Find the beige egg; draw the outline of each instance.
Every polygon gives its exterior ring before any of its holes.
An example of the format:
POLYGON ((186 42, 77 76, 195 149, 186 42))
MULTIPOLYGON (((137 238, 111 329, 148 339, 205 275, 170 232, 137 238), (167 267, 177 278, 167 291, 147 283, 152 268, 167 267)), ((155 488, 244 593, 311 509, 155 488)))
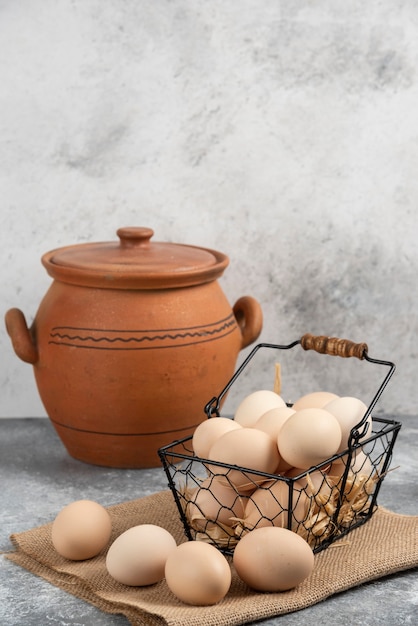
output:
POLYGON ((190 605, 199 606, 207 606, 215 604, 225 597, 229 590, 232 578, 230 566, 224 555, 211 544, 197 541, 188 541, 178 546, 176 550, 169 555, 166 562, 165 571, 166 582, 170 590, 179 600, 190 605))
POLYGON ((275 474, 283 475, 287 474, 287 471, 293 467, 283 459, 279 454, 280 459, 277 467, 275 471, 275 474))
MULTIPOLYGON (((256 429, 243 427, 226 433, 216 441, 211 448, 208 457, 212 461, 216 461, 223 464, 235 465, 260 472, 273 473, 279 462, 279 454, 277 446, 268 434, 256 429)), ((224 474, 229 482, 239 491, 255 488, 256 483, 263 482, 265 478, 237 469, 222 466, 210 465, 210 470, 215 474, 224 474)))
MULTIPOLYGON (((306 474, 306 469, 291 467, 285 473, 285 475, 286 477, 295 478, 302 474, 306 474)), ((303 480, 303 478, 300 479, 303 480)))
POLYGON ((238 406, 233 419, 244 427, 249 427, 254 426, 255 422, 265 413, 272 408, 283 407, 287 405, 280 395, 270 390, 258 390, 245 397, 238 406))
MULTIPOLYGON (((342 433, 341 443, 337 452, 341 452, 347 449, 351 430, 361 421, 367 410, 366 404, 357 398, 348 396, 336 398, 329 403, 323 408, 335 416, 339 423, 342 433)), ((372 429, 372 419, 370 415, 367 420, 367 424, 362 427, 366 429, 365 435, 360 440, 366 438, 371 435, 372 429)))
POLYGON ((302 485, 295 481, 292 486, 285 480, 278 479, 270 481, 264 483, 255 490, 248 499, 244 511, 244 517, 236 533, 239 535, 246 531, 252 531, 257 528, 270 526, 287 527, 289 519, 289 499, 290 487, 293 492, 292 501, 291 526, 294 530, 306 517, 308 499, 302 485))
POLYGON ((168 556, 177 546, 175 539, 166 529, 154 524, 142 524, 130 528, 117 537, 110 547, 106 557, 106 568, 111 577, 123 584, 130 586, 146 586, 156 583, 164 578, 165 564, 168 556))
POLYGON ((304 476, 298 479, 297 482, 304 491, 309 499, 308 506, 313 502, 315 502, 319 505, 325 505, 330 501, 334 485, 334 482, 329 479, 328 475, 325 471, 317 470, 311 472, 307 472, 298 468, 294 468, 285 474, 288 476, 295 477, 304 472, 304 476))
POLYGON ((186 514, 191 526, 196 530, 204 531, 213 528, 216 523, 228 526, 232 526, 233 522, 233 518, 242 518, 244 510, 244 505, 245 499, 228 483, 223 482, 214 476, 203 481, 201 485, 194 491, 189 500, 186 507, 186 514))
POLYGON ((51 532, 51 540, 56 551, 65 558, 76 561, 89 559, 99 554, 106 546, 110 539, 112 527, 110 515, 104 507, 96 502, 88 500, 78 500, 67 505, 57 515, 52 525, 51 532))
MULTIPOLYGON (((373 475, 374 467, 369 456, 361 450, 356 450, 352 456, 350 464, 350 471, 355 474, 369 476, 373 475)), ((348 460, 348 455, 345 455, 333 462, 328 472, 330 475, 340 477, 344 474, 348 460)))
POLYGON ((303 473, 303 476, 297 480, 297 483, 311 495, 318 492, 323 486, 327 479, 327 475, 324 471, 316 470, 311 472, 298 468, 294 468, 285 474, 289 477, 296 477, 303 473))
POLYGON ((298 410, 286 420, 281 429, 278 444, 280 456, 293 467, 308 469, 325 461, 336 453, 341 443, 341 430, 338 420, 330 413, 324 409, 312 408, 298 410))
MULTIPOLYGON (((270 435, 277 445, 278 438, 281 427, 288 417, 295 412, 292 408, 285 406, 275 408, 271 409, 262 415, 253 426, 255 428, 263 431, 270 435)), ((291 467, 285 460, 280 457, 278 465, 274 473, 281 474, 291 467)))
POLYGON ((280 430, 285 421, 295 412, 292 408, 285 406, 281 406, 269 410, 260 417, 255 423, 253 427, 263 431, 270 435, 276 444, 280 430))
POLYGON ((323 391, 317 391, 305 395, 301 397, 294 403, 292 408, 296 411, 306 408, 322 408, 331 401, 339 397, 337 395, 331 392, 323 391))
POLYGON ((371 476, 374 471, 374 466, 369 456, 363 451, 359 450, 355 455, 351 462, 350 469, 355 473, 360 475, 364 475, 371 476))
POLYGON ((270 526, 270 527, 259 528, 245 535, 238 543, 234 551, 233 563, 239 577, 252 589, 264 592, 277 592, 284 591, 294 588, 309 576, 313 570, 315 561, 313 551, 305 540, 300 536, 288 529, 270 526))
POLYGON ((201 458, 208 458, 209 451, 214 442, 227 432, 240 428, 242 426, 230 418, 220 417, 213 417, 199 424, 194 431, 192 439, 192 445, 194 453, 201 458))

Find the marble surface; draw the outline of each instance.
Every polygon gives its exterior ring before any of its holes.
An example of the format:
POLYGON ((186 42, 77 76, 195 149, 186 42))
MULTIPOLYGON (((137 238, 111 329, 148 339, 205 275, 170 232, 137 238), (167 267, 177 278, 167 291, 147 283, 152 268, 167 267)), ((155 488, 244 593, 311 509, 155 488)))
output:
MULTIPOLYGON (((62 507, 69 502, 83 497, 95 500, 106 506, 151 494, 167 487, 165 475, 161 467, 143 470, 122 470, 97 467, 82 463, 69 457, 47 419, 6 419, 0 421, 0 474, 1 478, 0 537, 0 551, 5 552, 11 549, 10 535, 51 521, 62 507)), ((415 570, 400 573, 359 587, 340 594, 305 610, 260 622, 264 626, 301 626, 316 623, 327 625, 351 626, 357 624, 364 626, 385 626, 389 624, 413 626, 418 622, 418 576, 415 570)), ((36 626, 42 625, 69 626, 128 626, 128 621, 122 615, 111 616, 53 586, 3 558, 0 558, 0 623, 4 626, 36 626)), ((398 418, 403 423, 395 448, 391 472, 385 480, 379 495, 379 503, 389 509, 402 514, 418 515, 418 496, 416 443, 418 435, 418 418, 414 416, 398 418)))
MULTIPOLYGON (((308 332, 368 341, 372 357, 393 359, 399 365, 396 380, 382 400, 385 412, 415 413, 416 338, 418 334, 417 300, 418 152, 418 3, 414 0, 297 0, 241 0, 237 2, 198 0, 70 0, 1 0, 0 5, 0 200, 1 314, 17 305, 31 324, 50 280, 40 262, 41 254, 61 246, 96 241, 115 241, 117 228, 129 225, 153 227, 156 241, 174 241, 219 249, 231 258, 221 283, 231 303, 247 293, 259 300, 264 312, 263 341, 287 343, 308 332)), ((4 327, 0 323, 0 417, 45 416, 30 367, 15 357, 4 327)), ((304 371, 297 373, 303 388, 318 383, 304 371)), ((363 381, 359 394, 368 393, 368 382, 363 381)))

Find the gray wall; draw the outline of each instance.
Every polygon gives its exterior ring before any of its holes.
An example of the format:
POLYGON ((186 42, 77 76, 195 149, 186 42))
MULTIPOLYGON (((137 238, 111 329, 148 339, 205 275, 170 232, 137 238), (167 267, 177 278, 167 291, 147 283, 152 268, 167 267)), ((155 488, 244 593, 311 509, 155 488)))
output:
MULTIPOLYGON (((210 0, 1 0, 0 5, 0 89, 1 309, 19 306, 31 322, 50 281, 39 261, 42 253, 62 245, 114 239, 116 228, 130 224, 153 227, 156 239, 201 245, 226 252, 231 261, 221 283, 232 305, 240 295, 249 294, 258 299, 264 311, 263 341, 287 343, 308 331, 368 342, 370 356, 396 361, 397 371, 378 407, 382 412, 416 413, 417 330, 418 74, 418 5, 415 0, 350 1, 210 0)), ((30 367, 16 358, 1 324, 0 416, 44 416, 30 367)), ((308 364, 283 373, 287 395, 338 385, 346 374, 308 364)), ((357 383, 356 394, 364 398, 375 385, 366 372, 357 383)), ((262 367, 251 376, 251 385, 265 386, 262 367)))

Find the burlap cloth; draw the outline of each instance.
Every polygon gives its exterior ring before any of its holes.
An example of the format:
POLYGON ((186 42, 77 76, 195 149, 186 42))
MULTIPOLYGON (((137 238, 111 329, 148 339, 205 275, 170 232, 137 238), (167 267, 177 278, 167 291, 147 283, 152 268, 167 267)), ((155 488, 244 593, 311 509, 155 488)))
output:
MULTIPOLYGON (((183 604, 172 595, 164 581, 146 588, 131 588, 115 582, 107 573, 105 565, 105 551, 96 558, 82 562, 71 562, 57 555, 51 543, 51 524, 13 535, 11 539, 17 551, 8 552, 6 557, 57 586, 107 612, 124 614, 133 626, 145 625, 202 626, 238 625, 295 611, 312 605, 332 595, 371 580, 418 566, 418 516, 402 516, 379 507, 369 522, 353 531, 346 537, 315 556, 315 566, 311 576, 294 590, 280 593, 257 593, 250 590, 234 573, 230 591, 219 604, 208 607, 194 607, 183 604)), ((113 534, 111 541, 128 528, 143 523, 158 524, 171 532, 179 543, 185 540, 183 529, 170 491, 163 491, 144 498, 108 507, 113 523, 113 534)))

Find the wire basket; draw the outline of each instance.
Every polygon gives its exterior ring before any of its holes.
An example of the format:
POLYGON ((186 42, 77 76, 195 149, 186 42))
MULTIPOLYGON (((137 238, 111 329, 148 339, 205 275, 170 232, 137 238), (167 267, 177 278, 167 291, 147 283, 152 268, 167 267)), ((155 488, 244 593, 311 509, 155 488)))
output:
POLYGON ((204 410, 210 420, 220 416, 220 407, 230 389, 260 350, 274 351, 289 350, 300 344, 305 351, 312 350, 318 353, 347 358, 352 357, 389 368, 361 421, 351 430, 347 449, 296 475, 271 474, 198 457, 193 453, 192 436, 178 440, 159 449, 159 455, 188 540, 201 540, 211 543, 227 555, 232 555, 235 546, 242 536, 256 527, 271 525, 285 527, 302 536, 317 553, 370 519, 377 507, 377 497, 383 481, 389 470, 395 442, 401 426, 400 422, 372 416, 372 431, 367 431, 368 420, 395 369, 393 362, 369 358, 366 343, 359 344, 343 339, 306 334, 302 338, 287 345, 260 343, 251 352, 219 395, 208 402, 204 410), (248 484, 254 488, 239 492, 230 477, 238 471, 244 475, 248 484), (196 497, 197 493, 211 503, 211 515, 200 508, 201 498, 196 497), (228 490, 229 497, 228 504, 219 494, 219 478, 228 490), (236 513, 245 509, 252 511, 251 524, 248 517, 236 513))

